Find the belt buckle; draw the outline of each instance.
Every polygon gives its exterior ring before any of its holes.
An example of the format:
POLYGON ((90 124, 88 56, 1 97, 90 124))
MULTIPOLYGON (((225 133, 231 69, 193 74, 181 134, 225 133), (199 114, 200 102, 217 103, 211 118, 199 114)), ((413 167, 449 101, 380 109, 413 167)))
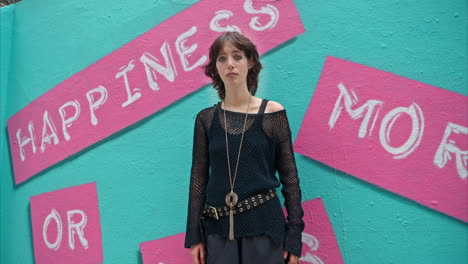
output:
POLYGON ((214 210, 215 214, 214 213, 215 218, 213 219, 218 220, 219 220, 219 218, 218 213, 215 207, 211 206, 209 206, 208 209, 210 210, 214 210))

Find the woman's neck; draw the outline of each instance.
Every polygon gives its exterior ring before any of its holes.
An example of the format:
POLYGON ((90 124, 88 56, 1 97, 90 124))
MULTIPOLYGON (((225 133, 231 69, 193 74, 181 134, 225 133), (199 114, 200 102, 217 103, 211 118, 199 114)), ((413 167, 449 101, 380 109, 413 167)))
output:
POLYGON ((251 96, 246 86, 243 87, 233 87, 225 88, 225 90, 224 105, 230 108, 245 106, 247 105, 251 96))

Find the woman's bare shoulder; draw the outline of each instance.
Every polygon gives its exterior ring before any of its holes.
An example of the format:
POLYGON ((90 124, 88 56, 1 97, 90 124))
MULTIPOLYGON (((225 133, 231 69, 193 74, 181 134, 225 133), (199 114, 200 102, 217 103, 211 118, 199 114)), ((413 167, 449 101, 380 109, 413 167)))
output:
POLYGON ((285 109, 284 108, 280 103, 279 103, 275 101, 268 101, 268 103, 265 110, 265 113, 270 113, 277 112, 285 109))

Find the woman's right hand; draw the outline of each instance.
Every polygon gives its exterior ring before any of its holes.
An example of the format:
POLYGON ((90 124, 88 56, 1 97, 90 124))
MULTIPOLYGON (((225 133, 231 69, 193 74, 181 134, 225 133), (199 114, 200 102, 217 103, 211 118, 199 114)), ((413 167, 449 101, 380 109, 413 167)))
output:
POLYGON ((203 264, 205 263, 205 259, 204 244, 202 243, 197 243, 199 244, 192 245, 190 248, 190 252, 194 264, 203 264))

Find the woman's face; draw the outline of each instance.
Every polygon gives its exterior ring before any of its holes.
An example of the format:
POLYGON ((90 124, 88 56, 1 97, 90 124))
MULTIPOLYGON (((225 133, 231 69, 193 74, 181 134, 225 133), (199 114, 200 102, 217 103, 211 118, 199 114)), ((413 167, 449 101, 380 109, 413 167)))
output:
POLYGON ((247 77, 248 71, 251 67, 252 63, 246 58, 244 51, 242 51, 237 48, 229 42, 226 42, 217 58, 216 65, 217 71, 221 78, 225 86, 230 86, 247 85, 247 77))

